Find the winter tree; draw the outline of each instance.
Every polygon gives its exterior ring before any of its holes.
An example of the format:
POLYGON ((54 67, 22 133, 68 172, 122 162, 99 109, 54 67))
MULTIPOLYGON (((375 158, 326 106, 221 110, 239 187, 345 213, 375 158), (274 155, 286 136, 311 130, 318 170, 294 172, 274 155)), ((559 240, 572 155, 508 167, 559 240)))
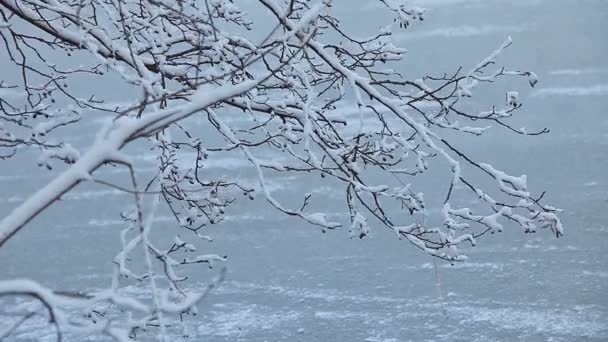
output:
POLYGON ((16 70, 15 77, 0 76, 0 166, 9 169, 17 156, 27 150, 39 150, 40 158, 30 163, 62 171, 45 186, 16 206, 0 223, 0 248, 39 214, 82 182, 94 182, 131 194, 134 207, 123 212, 122 250, 115 256, 111 288, 94 292, 68 293, 45 287, 34 280, 10 279, 0 281, 0 296, 27 296, 41 303, 39 311, 24 313, 0 337, 9 337, 23 322, 37 315, 47 318, 59 341, 64 334, 101 334, 122 342, 152 334, 164 341, 178 322, 192 312, 221 278, 204 287, 187 286, 184 264, 222 263, 225 257, 197 252, 198 241, 208 239, 207 228, 221 221, 233 202, 257 198, 283 214, 296 217, 323 231, 344 227, 352 238, 364 238, 372 228, 385 230, 426 253, 453 263, 466 259, 459 248, 506 226, 520 226, 525 233, 545 228, 558 237, 563 233, 557 209, 542 202, 543 194, 529 191, 526 177, 510 175, 459 148, 457 136, 481 136, 491 127, 512 131, 513 137, 546 133, 545 129, 533 133, 511 126, 510 119, 523 105, 517 90, 503 89, 505 97, 489 108, 475 108, 469 104, 479 88, 493 86, 499 78, 520 77, 522 86, 534 86, 538 80, 532 71, 511 70, 500 63, 500 54, 512 44, 510 38, 478 61, 462 61, 462 67, 450 74, 434 74, 434 69, 421 79, 409 79, 399 71, 406 51, 393 43, 392 35, 424 19, 424 10, 398 1, 377 0, 386 12, 387 23, 377 31, 360 38, 343 28, 332 10, 332 0, 0 0, 1 68, 16 70), (310 207, 324 200, 322 195, 292 193, 292 202, 279 201, 266 181, 279 173, 314 175, 342 186, 347 222, 334 222, 310 207), (209 159, 236 152, 256 169, 258 185, 252 186, 237 179, 212 177, 204 171, 209 159), (426 224, 416 218, 430 216, 423 194, 417 190, 416 180, 433 168, 445 168, 447 177, 436 182, 445 188, 438 214, 441 225, 426 224), (151 180, 141 177, 127 148, 136 142, 149 146, 156 155, 157 169, 151 180), (167 207, 174 217, 174 240, 150 239, 156 209, 167 207), (94 124, 104 117, 87 148, 77 148, 69 143, 64 129, 94 124), (130 90, 129 101, 116 102, 81 86, 82 82, 111 84, 130 90), (109 167, 127 168, 129 187, 96 177, 96 171, 109 167), (121 290, 125 283, 150 288, 148 299, 135 298, 121 290), (452 200, 461 193, 478 198, 483 205, 471 210, 452 200), (252 10, 264 12, 265 25, 255 22, 248 13, 252 10), (206 132, 190 129, 189 120, 203 121, 206 132), (284 157, 277 161, 260 156, 270 149, 284 157), (221 144, 208 138, 211 131, 223 139, 221 144), (479 183, 473 173, 480 173, 486 178, 479 183))

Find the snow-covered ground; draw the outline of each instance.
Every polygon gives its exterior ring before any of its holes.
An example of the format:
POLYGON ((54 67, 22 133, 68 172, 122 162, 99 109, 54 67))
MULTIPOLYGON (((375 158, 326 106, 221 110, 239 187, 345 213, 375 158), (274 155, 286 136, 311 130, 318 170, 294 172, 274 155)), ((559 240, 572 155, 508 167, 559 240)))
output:
MULTIPOLYGON (((416 341, 608 341, 608 71, 608 2, 600 0, 443 1, 419 0, 420 5, 430 8, 426 20, 397 37, 410 52, 403 70, 415 77, 431 69, 439 73, 475 63, 511 34, 515 43, 502 60, 516 69, 536 71, 542 82, 534 89, 520 92, 525 105, 516 122, 531 129, 549 126, 552 134, 521 139, 504 132, 494 132, 478 141, 461 141, 461 145, 475 156, 517 174, 527 173, 530 186, 538 190, 547 189, 550 202, 564 208, 565 237, 558 240, 543 232, 528 236, 515 228, 483 239, 468 251, 469 262, 452 266, 437 262, 377 227, 369 240, 349 240, 347 231, 339 230, 324 234, 298 221, 281 216, 261 201, 238 203, 228 213, 228 219, 210 232, 216 241, 208 245, 209 251, 228 256, 226 281, 200 306, 200 315, 186 319, 186 330, 193 341, 354 341, 379 342, 416 341)), ((58 289, 98 289, 109 285, 112 256, 117 252, 121 227, 118 213, 130 200, 125 194, 96 185, 81 185, 0 249, 0 278, 28 277, 58 289)), ((2 216, 53 176, 24 159, 21 169, 0 169, 0 212, 2 216)), ((277 177, 269 180, 277 193, 310 192, 325 196, 324 204, 336 218, 344 215, 341 193, 318 178, 312 181, 291 177, 277 177)), ((253 175, 241 158, 227 158, 208 164, 208 172, 241 175, 254 183, 253 175)), ((33 320, 10 338, 19 341, 54 339, 53 331, 44 320, 33 320)), ((374 6, 336 7, 346 15, 344 25, 356 28, 358 24, 374 27, 374 6)), ((12 321, 6 313, 32 304, 25 302, 0 301, 0 331, 12 321)), ((142 149, 131 151, 138 156, 142 174, 152 170, 154 159, 142 149)), ((70 137, 78 145, 88 145, 93 131, 70 137)), ((195 280, 203 284, 215 272, 195 271, 195 280)), ((171 218, 160 214, 155 224, 170 230, 171 218)), ((119 177, 121 171, 111 169, 102 171, 110 177, 119 177)), ((487 94, 496 103, 505 92, 487 94)), ((503 87, 526 88, 520 84, 507 84, 503 87)))

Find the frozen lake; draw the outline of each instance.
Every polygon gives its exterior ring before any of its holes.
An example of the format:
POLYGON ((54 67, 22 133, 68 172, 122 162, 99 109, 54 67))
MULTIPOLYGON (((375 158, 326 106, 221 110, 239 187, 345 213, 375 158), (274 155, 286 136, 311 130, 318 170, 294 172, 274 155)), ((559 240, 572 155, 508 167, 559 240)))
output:
MULTIPOLYGON (((192 341, 364 341, 368 342, 443 341, 489 342, 494 341, 608 341, 608 50, 608 2, 600 0, 516 0, 512 1, 420 0, 428 9, 427 19, 399 35, 399 42, 409 50, 404 73, 417 76, 430 70, 447 73, 462 64, 471 66, 511 35, 515 43, 501 60, 515 69, 532 70, 540 76, 540 85, 530 90, 522 83, 504 85, 517 87, 525 104, 517 119, 521 126, 552 129, 549 135, 521 138, 496 130, 478 141, 461 141, 459 145, 477 157, 514 174, 527 173, 530 186, 537 191, 547 190, 548 202, 564 209, 565 236, 557 240, 545 230, 529 236, 515 227, 481 239, 478 246, 467 251, 470 261, 452 266, 425 255, 377 226, 369 239, 351 240, 345 228, 323 233, 299 221, 278 214, 262 201, 240 201, 230 208, 227 220, 210 231, 215 241, 207 245, 209 252, 228 256, 226 280, 200 306, 199 316, 187 318, 186 325, 192 341)), ((97 289, 110 285, 111 259, 118 250, 121 222, 118 212, 131 202, 127 195, 98 185, 83 184, 38 218, 0 250, 0 278, 30 277, 54 289, 97 289)), ((0 217, 4 215, 54 175, 36 168, 24 158, 21 169, 0 168, 0 217)), ((325 196, 324 207, 337 217, 344 216, 343 195, 322 180, 280 176, 269 179, 279 194, 311 192, 325 196)), ((53 340, 54 336, 45 321, 33 321, 11 337, 14 341, 53 340)), ((237 158, 213 161, 208 172, 254 178, 249 166, 237 158)), ((364 5, 336 9, 344 12, 346 26, 356 26, 364 14, 371 19, 361 25, 374 25, 374 6, 364 5)), ((144 176, 155 164, 145 148, 131 150, 140 157, 140 171, 144 176)), ((0 301, 0 331, 11 319, 3 313, 15 307, 13 301, 0 301)), ((203 284, 215 273, 199 268, 191 285, 203 284)), ((76 145, 86 146, 94 135, 92 131, 71 137, 76 145)), ((159 215, 156 230, 166 232, 173 224, 168 216, 159 215)), ((106 168, 102 173, 109 177, 127 176, 120 171, 106 168)), ((433 195, 433 180, 428 181, 429 196, 433 195)), ((499 99, 504 92, 487 94, 499 99)))

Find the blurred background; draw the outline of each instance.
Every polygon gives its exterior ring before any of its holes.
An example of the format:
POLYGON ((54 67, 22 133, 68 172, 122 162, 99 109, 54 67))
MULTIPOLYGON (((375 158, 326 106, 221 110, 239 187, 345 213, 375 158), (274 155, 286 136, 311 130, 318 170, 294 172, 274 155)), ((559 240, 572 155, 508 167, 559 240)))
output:
MULTIPOLYGON (((275 212, 263 201, 238 201, 229 211, 226 221, 208 231, 215 240, 199 249, 228 256, 226 280, 202 305, 198 316, 187 319, 187 329, 194 340, 223 341, 355 341, 378 342, 417 341, 608 341, 608 38, 608 0, 421 0, 413 2, 428 9, 424 20, 395 35, 396 42, 409 50, 400 70, 410 79, 472 67, 511 35, 514 43, 499 60, 512 69, 536 71, 541 82, 533 89, 522 79, 507 80, 483 91, 474 98, 480 108, 503 103, 505 91, 518 89, 524 106, 512 122, 531 131, 549 127, 551 134, 523 138, 495 127, 480 139, 461 139, 456 143, 471 155, 515 175, 527 174, 530 188, 537 193, 547 189, 547 202, 563 209, 564 238, 556 239, 547 230, 525 235, 518 227, 506 226, 504 233, 483 237, 477 246, 466 250, 470 261, 452 266, 425 255, 376 224, 368 239, 350 239, 346 228, 322 234, 318 229, 275 212)), ((55 289, 99 289, 109 286, 113 258, 119 247, 119 234, 123 226, 118 213, 132 202, 127 194, 97 185, 84 184, 77 187, 0 249, 0 278, 29 277, 55 289)), ((0 164, 0 217, 5 215, 57 173, 36 168, 36 153, 24 153, 9 169, 0 164)), ((279 175, 268 178, 279 198, 311 192, 332 218, 345 219, 344 194, 333 183, 317 178, 279 175)), ((388 20, 374 1, 335 0, 333 9, 345 28, 363 36, 374 32, 388 20)), ((255 175, 245 161, 237 155, 211 160, 206 167, 210 174, 236 175, 255 183, 255 175)), ((140 175, 151 174, 155 165, 155 157, 142 145, 129 150, 137 157, 140 175)), ((425 189, 427 201, 444 192, 447 186, 440 174, 414 183, 425 189)), ((87 147, 100 123, 92 122, 89 130, 70 132, 73 145, 87 147)), ((161 213, 154 228, 159 236, 174 235, 172 218, 161 213)), ((207 282, 218 270, 192 265, 194 284, 207 282)), ((41 325, 19 335, 15 339, 53 338, 51 329, 47 337, 41 325)), ((118 179, 127 175, 124 169, 106 168, 100 174, 118 179)), ((107 87, 107 92, 121 97, 119 90, 107 87)), ((263 21, 265 13, 252 13, 263 21)))

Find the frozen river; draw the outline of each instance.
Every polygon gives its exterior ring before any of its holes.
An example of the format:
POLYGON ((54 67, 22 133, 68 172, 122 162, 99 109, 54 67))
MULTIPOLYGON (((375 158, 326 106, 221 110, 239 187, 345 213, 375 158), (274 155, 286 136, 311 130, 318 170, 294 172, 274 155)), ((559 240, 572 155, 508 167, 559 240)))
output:
MULTIPOLYGON (((470 261, 452 266, 432 259, 377 226, 368 239, 350 240, 346 229, 323 233, 300 222, 277 214, 262 201, 237 203, 228 213, 228 219, 210 232, 216 241, 208 245, 209 251, 228 256, 226 281, 201 304, 199 315, 186 320, 192 341, 364 341, 368 342, 445 341, 489 342, 498 341, 608 341, 608 38, 608 2, 600 0, 522 0, 506 1, 428 0, 419 2, 428 8, 427 19, 399 35, 399 42, 409 50, 405 71, 415 76, 430 70, 451 71, 460 65, 471 66, 511 35, 515 43, 501 60, 516 69, 536 71, 542 81, 534 90, 517 83, 525 105, 517 121, 530 129, 548 127, 552 134, 521 139, 499 130, 481 139, 484 143, 461 141, 463 148, 478 157, 515 174, 526 173, 532 189, 548 191, 548 202, 566 210, 562 217, 566 236, 557 240, 544 230, 530 236, 511 226, 501 234, 482 238, 478 246, 467 251, 470 261)), ((82 185, 32 223, 0 250, 0 278, 29 277, 55 289, 95 289, 110 285, 111 260, 118 248, 121 225, 118 213, 131 199, 120 192, 94 185, 82 185)), ((0 216, 4 216, 24 198, 53 177, 25 160, 21 169, 0 168, 0 216)), ((277 192, 310 192, 325 195, 324 205, 337 216, 344 215, 343 195, 321 180, 310 182, 282 176, 270 179, 277 192)), ((214 160, 208 171, 253 178, 250 168, 239 159, 214 160)), ((17 342, 55 337, 42 320, 11 337, 17 342)), ((345 26, 355 26, 365 14, 373 28, 374 6, 364 5, 338 9, 346 15, 345 26)), ((143 175, 155 164, 145 149, 132 151, 140 156, 143 175)), ((85 146, 92 140, 93 132, 71 137, 75 143, 85 146)), ((201 269, 196 281, 205 282, 212 273, 201 269)), ((172 222, 161 215, 158 226, 169 229, 172 222)), ((0 331, 9 318, 0 314, 0 331)), ((123 175, 111 169, 105 174, 117 177, 123 175)))

